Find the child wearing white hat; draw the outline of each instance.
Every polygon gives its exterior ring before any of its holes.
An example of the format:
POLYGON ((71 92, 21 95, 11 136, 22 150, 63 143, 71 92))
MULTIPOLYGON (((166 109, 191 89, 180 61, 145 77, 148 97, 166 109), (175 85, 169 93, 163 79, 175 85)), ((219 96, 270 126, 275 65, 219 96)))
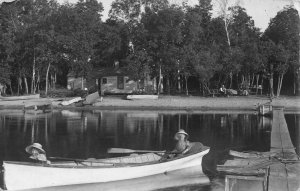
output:
POLYGON ((47 160, 46 153, 44 149, 43 149, 41 144, 37 143, 33 143, 33 144, 26 147, 25 150, 28 153, 32 155, 28 158, 34 159, 32 160, 38 161, 44 163, 50 164, 50 161, 47 160))
POLYGON ((190 147, 190 142, 188 140, 189 135, 182 129, 181 129, 175 134, 174 139, 177 140, 177 143, 173 151, 171 152, 176 154, 178 155, 183 154, 184 154, 189 151, 190 147))

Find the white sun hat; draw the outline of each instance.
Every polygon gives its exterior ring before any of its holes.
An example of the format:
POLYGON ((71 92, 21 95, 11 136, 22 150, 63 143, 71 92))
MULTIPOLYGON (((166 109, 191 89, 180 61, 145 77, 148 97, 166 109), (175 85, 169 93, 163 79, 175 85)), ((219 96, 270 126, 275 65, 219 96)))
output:
POLYGON ((43 149, 41 144, 37 143, 33 143, 33 144, 26 147, 25 150, 27 153, 31 154, 32 153, 32 149, 34 148, 42 152, 42 153, 46 153, 45 152, 43 149))

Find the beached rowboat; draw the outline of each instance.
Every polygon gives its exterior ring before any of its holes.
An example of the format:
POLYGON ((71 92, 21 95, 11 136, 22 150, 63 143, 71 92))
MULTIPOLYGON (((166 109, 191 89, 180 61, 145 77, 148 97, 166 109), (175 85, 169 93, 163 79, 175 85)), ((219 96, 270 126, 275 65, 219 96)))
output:
POLYGON ((128 94, 127 99, 132 100, 140 100, 149 99, 154 100, 158 99, 158 95, 129 95, 128 94))
POLYGON ((10 101, 23 100, 38 99, 40 99, 40 94, 31 94, 29 95, 18 96, 14 96, 0 97, 0 99, 3 101, 10 101))
POLYGON ((125 180, 149 176, 192 167, 196 167, 201 169, 202 157, 209 152, 209 148, 201 152, 163 161, 164 162, 159 161, 162 157, 158 154, 152 153, 123 157, 76 162, 69 161, 56 163, 52 163, 51 165, 36 164, 25 162, 20 162, 4 161, 3 165, 5 170, 5 185, 8 190, 16 190, 37 188, 79 184, 107 182, 125 180))

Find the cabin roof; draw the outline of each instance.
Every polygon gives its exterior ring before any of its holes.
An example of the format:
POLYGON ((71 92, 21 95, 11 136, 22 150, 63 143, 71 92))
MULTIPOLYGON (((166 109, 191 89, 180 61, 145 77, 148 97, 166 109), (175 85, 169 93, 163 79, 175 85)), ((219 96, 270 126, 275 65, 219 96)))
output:
MULTIPOLYGON (((120 68, 113 67, 109 68, 94 68, 89 74, 88 73, 89 77, 94 77, 98 78, 99 77, 116 76, 127 76, 129 75, 127 70, 124 68, 120 68)), ((70 71, 67 76, 70 77, 81 77, 83 75, 82 72, 81 72, 77 74, 73 71, 70 71)))
POLYGON ((128 76, 128 71, 124 68, 98 68, 93 70, 93 76, 101 77, 112 76, 128 76))
POLYGON ((72 71, 68 73, 67 76, 68 77, 79 77, 83 76, 83 72, 75 73, 77 72, 72 71))

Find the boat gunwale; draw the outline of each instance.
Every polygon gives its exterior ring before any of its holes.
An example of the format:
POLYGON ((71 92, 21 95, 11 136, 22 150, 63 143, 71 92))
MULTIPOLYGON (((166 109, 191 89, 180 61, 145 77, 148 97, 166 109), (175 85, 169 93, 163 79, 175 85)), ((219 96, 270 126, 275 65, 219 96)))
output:
POLYGON ((38 163, 27 162, 17 161, 3 161, 3 165, 5 168, 5 163, 8 164, 20 165, 27 166, 39 167, 56 168, 75 169, 95 169, 112 168, 131 167, 137 167, 150 165, 159 164, 165 163, 190 157, 191 156, 205 152, 211 148, 205 148, 205 150, 200 151, 200 152, 188 154, 163 161, 155 161, 140 163, 116 163, 110 162, 112 163, 107 162, 95 161, 86 161, 82 160, 82 161, 70 160, 71 163, 73 161, 76 166, 74 165, 68 165, 58 164, 58 165, 38 163), (98 165, 94 166, 85 165, 84 163, 90 163, 103 164, 102 166, 98 165), (80 166, 78 165, 81 164, 80 166))

